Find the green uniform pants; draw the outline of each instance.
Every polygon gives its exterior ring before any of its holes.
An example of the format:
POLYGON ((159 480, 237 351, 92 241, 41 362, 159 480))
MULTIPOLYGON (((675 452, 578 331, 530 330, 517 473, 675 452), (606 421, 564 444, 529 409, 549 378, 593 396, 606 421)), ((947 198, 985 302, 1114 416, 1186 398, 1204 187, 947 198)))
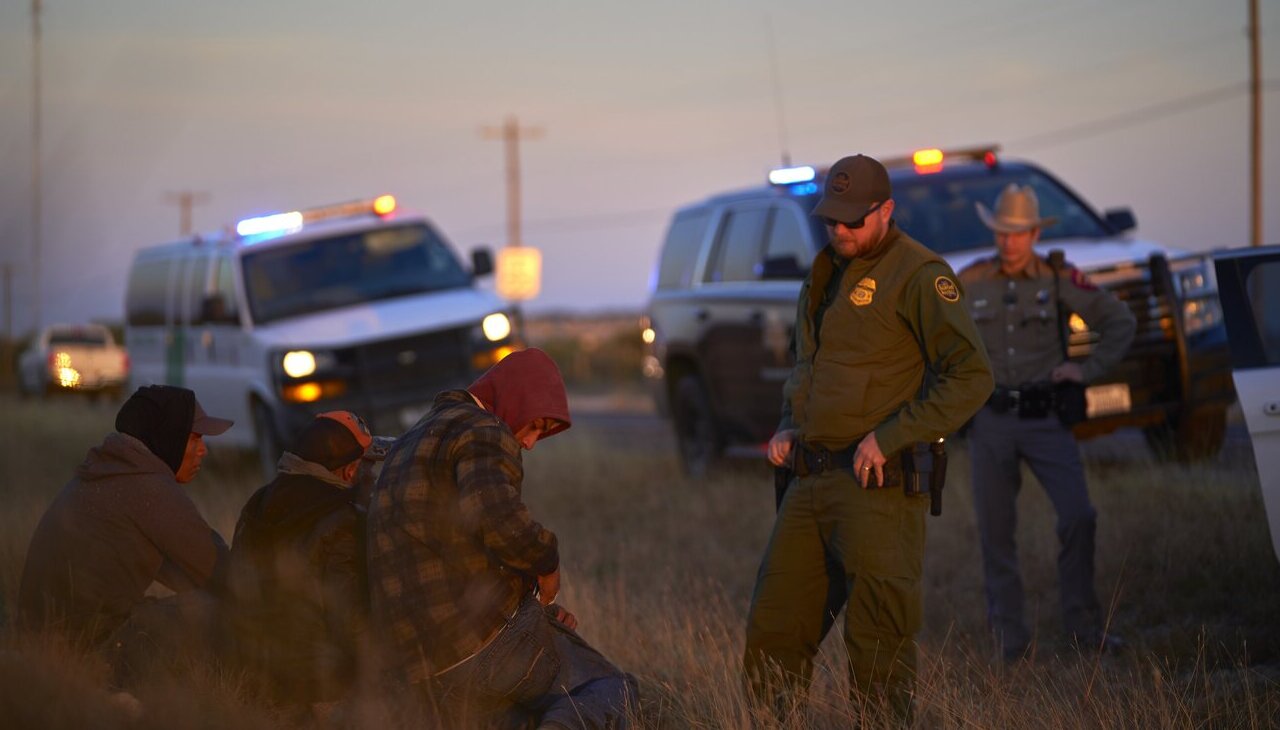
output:
POLYGON ((828 607, 828 559, 842 563, 847 603, 844 637, 849 656, 851 686, 855 693, 887 693, 893 706, 903 712, 909 706, 916 668, 915 635, 922 624, 922 575, 927 497, 907 497, 900 488, 863 490, 848 470, 834 470, 794 481, 783 501, 758 574, 748 621, 744 665, 749 690, 757 699, 774 704, 788 692, 807 689, 814 659, 838 605, 828 607), (782 686, 775 683, 781 671, 782 686))

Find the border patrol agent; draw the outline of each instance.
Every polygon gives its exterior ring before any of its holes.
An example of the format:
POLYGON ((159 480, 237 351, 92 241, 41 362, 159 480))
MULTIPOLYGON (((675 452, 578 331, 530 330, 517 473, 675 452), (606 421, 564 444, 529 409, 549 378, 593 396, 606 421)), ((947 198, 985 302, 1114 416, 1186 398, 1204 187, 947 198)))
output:
POLYGON ((999 255, 970 265, 960 273, 972 314, 986 344, 998 387, 989 402, 976 416, 968 433, 975 508, 980 531, 989 623, 1005 660, 1023 658, 1031 641, 1024 618, 1024 598, 1015 548, 1016 500, 1021 484, 1020 462, 1025 460, 1045 489, 1057 513, 1057 532, 1061 546, 1058 562, 1064 628, 1082 646, 1104 651, 1120 649, 1120 639, 1102 633, 1094 580, 1096 512, 1089 498, 1079 449, 1071 430, 1054 414, 1051 383, 1092 381, 1122 359, 1133 337, 1137 322, 1128 307, 1109 293, 1091 284, 1079 270, 1066 266, 1058 273, 1032 250, 1042 227, 1056 220, 1040 217, 1037 197, 1031 188, 1009 185, 997 199, 994 213, 978 202, 977 213, 994 234, 999 255), (1064 361, 1064 332, 1058 310, 1059 296, 1063 305, 1081 316, 1102 337, 1083 363, 1064 361))
POLYGON ((909 713, 916 665, 914 638, 922 623, 921 577, 925 539, 924 511, 929 500, 903 493, 901 452, 915 442, 936 440, 959 427, 985 402, 993 387, 989 363, 950 266, 895 226, 888 173, 877 160, 859 155, 840 159, 831 169, 814 214, 825 219, 830 243, 817 256, 800 293, 796 324, 796 364, 785 385, 782 421, 769 446, 769 458, 776 467, 791 463, 798 477, 785 494, 757 578, 748 621, 744 662, 748 689, 758 699, 777 704, 791 691, 807 689, 814 656, 840 605, 827 606, 828 589, 848 599, 844 631, 854 693, 886 693, 899 714, 909 713), (842 586, 829 585, 828 561, 843 568, 836 575, 842 586))

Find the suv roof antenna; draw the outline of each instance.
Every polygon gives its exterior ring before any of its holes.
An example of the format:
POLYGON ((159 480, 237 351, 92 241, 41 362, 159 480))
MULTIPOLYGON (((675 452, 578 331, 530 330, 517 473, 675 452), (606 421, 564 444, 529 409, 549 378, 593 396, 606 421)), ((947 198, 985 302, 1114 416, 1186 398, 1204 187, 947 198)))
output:
POLYGON ((791 159, 788 149, 788 143, 779 70, 779 66, 771 16, 767 12, 765 17, 768 42, 776 120, 778 131, 782 167, 791 167, 791 159))

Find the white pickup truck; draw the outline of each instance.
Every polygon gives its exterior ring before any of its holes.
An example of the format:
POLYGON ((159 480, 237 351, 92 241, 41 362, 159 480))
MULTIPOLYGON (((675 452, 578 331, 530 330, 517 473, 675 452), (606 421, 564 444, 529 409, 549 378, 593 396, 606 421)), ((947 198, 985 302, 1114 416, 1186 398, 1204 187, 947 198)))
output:
POLYGON ((128 380, 130 363, 126 350, 117 344, 110 330, 101 324, 87 324, 73 325, 60 324, 46 327, 20 357, 18 366, 19 382, 22 392, 29 395, 47 395, 60 391, 79 391, 104 394, 117 399, 128 380))

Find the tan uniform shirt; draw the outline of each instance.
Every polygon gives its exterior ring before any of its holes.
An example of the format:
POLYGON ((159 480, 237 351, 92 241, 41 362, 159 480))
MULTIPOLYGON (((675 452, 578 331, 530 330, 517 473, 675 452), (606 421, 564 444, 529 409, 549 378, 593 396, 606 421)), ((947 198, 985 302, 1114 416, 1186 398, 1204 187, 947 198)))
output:
MULTIPOLYGON (((1011 277, 1002 270, 998 256, 976 262, 958 273, 965 290, 970 312, 985 344, 997 385, 1014 388, 1026 383, 1047 380, 1052 369, 1064 361, 1053 270, 1045 259, 1037 257, 1021 272, 1011 277)), ((1068 311, 1077 313, 1100 337, 1089 358, 1081 363, 1086 383, 1094 380, 1120 361, 1131 343, 1136 327, 1136 320, 1129 307, 1109 292, 1094 286, 1076 267, 1064 265, 1057 285, 1062 301, 1068 311)))

